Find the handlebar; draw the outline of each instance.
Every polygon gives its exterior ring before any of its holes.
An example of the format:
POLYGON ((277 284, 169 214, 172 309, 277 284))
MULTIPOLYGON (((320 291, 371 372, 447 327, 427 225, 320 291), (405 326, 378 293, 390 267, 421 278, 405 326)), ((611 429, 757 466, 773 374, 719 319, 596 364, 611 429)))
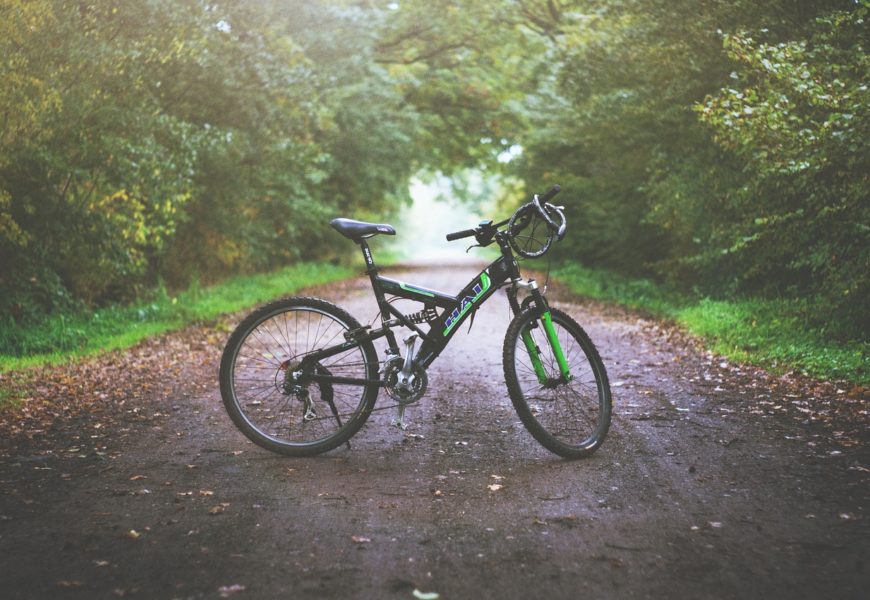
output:
MULTIPOLYGON (((562 225, 557 224, 547 211, 552 210, 558 210, 547 202, 561 191, 560 185, 555 185, 542 196, 535 195, 533 198, 533 203, 540 215, 550 228, 551 230, 555 231, 563 229, 565 222, 564 216, 559 210, 559 214, 562 218, 562 225)), ((564 231, 560 231, 559 240, 564 235, 564 231)))
POLYGON ((544 203, 548 202, 552 199, 561 191, 561 187, 557 184, 554 184, 546 193, 539 197, 540 202, 544 203))
POLYGON ((448 241, 454 241, 460 239, 474 236, 477 232, 473 229, 464 230, 447 234, 445 239, 448 241))
MULTIPOLYGON (((509 232, 509 236, 515 235, 520 230, 527 226, 532 215, 536 213, 542 218, 550 232, 550 242, 554 237, 558 240, 562 240, 566 232, 567 225, 565 217, 560 207, 548 203, 561 191, 560 185, 554 185, 542 195, 535 194, 532 201, 519 209, 512 218, 495 224, 490 221, 483 222, 477 227, 446 234, 446 241, 453 241, 474 236, 480 246, 486 246, 491 243, 494 235, 500 227, 510 223, 510 228, 514 229, 514 221, 518 215, 523 215, 520 220, 521 224, 517 230, 509 232)), ((541 253, 545 252, 551 243, 547 242, 541 253)))

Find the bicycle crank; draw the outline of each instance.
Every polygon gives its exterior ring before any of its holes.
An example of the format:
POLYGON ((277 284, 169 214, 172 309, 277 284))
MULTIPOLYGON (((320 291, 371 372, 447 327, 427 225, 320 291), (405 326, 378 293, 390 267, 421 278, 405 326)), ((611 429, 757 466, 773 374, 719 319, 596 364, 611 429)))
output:
POLYGON ((405 368, 405 360, 400 357, 394 357, 386 362, 383 368, 383 379, 387 394, 398 404, 397 415, 392 424, 403 430, 407 428, 404 418, 406 407, 418 401, 426 392, 428 385, 428 377, 424 369, 416 365, 411 366, 409 370, 405 368))

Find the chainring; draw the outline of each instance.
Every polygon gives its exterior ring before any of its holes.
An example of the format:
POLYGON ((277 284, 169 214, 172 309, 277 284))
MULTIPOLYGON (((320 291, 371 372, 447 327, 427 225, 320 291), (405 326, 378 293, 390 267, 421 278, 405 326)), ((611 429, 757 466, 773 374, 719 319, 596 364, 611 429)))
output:
POLYGON ((404 387, 399 384, 399 376, 405 361, 400 357, 395 357, 386 362, 383 368, 383 379, 387 393, 391 398, 400 404, 405 405, 415 403, 425 394, 428 384, 428 377, 425 370, 417 365, 413 366, 410 378, 410 383, 408 387, 404 387))

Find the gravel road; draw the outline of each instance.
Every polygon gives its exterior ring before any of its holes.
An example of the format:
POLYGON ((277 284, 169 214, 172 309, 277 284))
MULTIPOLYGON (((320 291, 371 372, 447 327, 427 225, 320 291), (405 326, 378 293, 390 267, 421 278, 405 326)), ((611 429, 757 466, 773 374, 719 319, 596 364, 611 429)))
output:
MULTIPOLYGON (((101 407, 105 429, 84 416, 58 419, 47 434, 5 440, 0 455, 0 595, 4 598, 410 598, 434 592, 442 599, 493 598, 864 598, 870 588, 867 439, 836 445, 837 432, 820 429, 774 409, 782 401, 761 372, 710 356, 673 329, 635 314, 582 302, 556 290, 554 303, 582 324, 600 350, 614 389, 614 420, 606 444, 590 459, 566 462, 540 447, 521 426, 507 397, 501 366, 502 340, 510 318, 506 297, 500 292, 480 310, 468 335, 467 324, 429 371, 429 392, 406 412, 410 426, 404 433, 390 426, 393 410, 377 412, 347 448, 309 459, 287 459, 257 448, 234 429, 221 404, 217 383, 218 353, 240 315, 161 338, 139 350, 141 369, 149 369, 149 354, 174 357, 135 403, 101 407)), ((473 265, 393 271, 390 276, 444 290, 457 290, 476 273, 473 265)), ((345 307, 363 323, 377 313, 365 279, 313 291, 345 307)), ((136 376, 132 368, 117 377, 136 376)))

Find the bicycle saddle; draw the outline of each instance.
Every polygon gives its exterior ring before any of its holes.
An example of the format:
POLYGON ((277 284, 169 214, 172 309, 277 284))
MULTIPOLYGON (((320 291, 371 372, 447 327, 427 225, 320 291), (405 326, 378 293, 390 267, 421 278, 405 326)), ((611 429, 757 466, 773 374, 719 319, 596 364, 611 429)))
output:
POLYGON ((353 220, 344 218, 337 218, 330 221, 330 224, 334 229, 347 238, 357 243, 363 239, 371 237, 378 234, 396 235, 395 228, 387 224, 378 224, 353 220))

